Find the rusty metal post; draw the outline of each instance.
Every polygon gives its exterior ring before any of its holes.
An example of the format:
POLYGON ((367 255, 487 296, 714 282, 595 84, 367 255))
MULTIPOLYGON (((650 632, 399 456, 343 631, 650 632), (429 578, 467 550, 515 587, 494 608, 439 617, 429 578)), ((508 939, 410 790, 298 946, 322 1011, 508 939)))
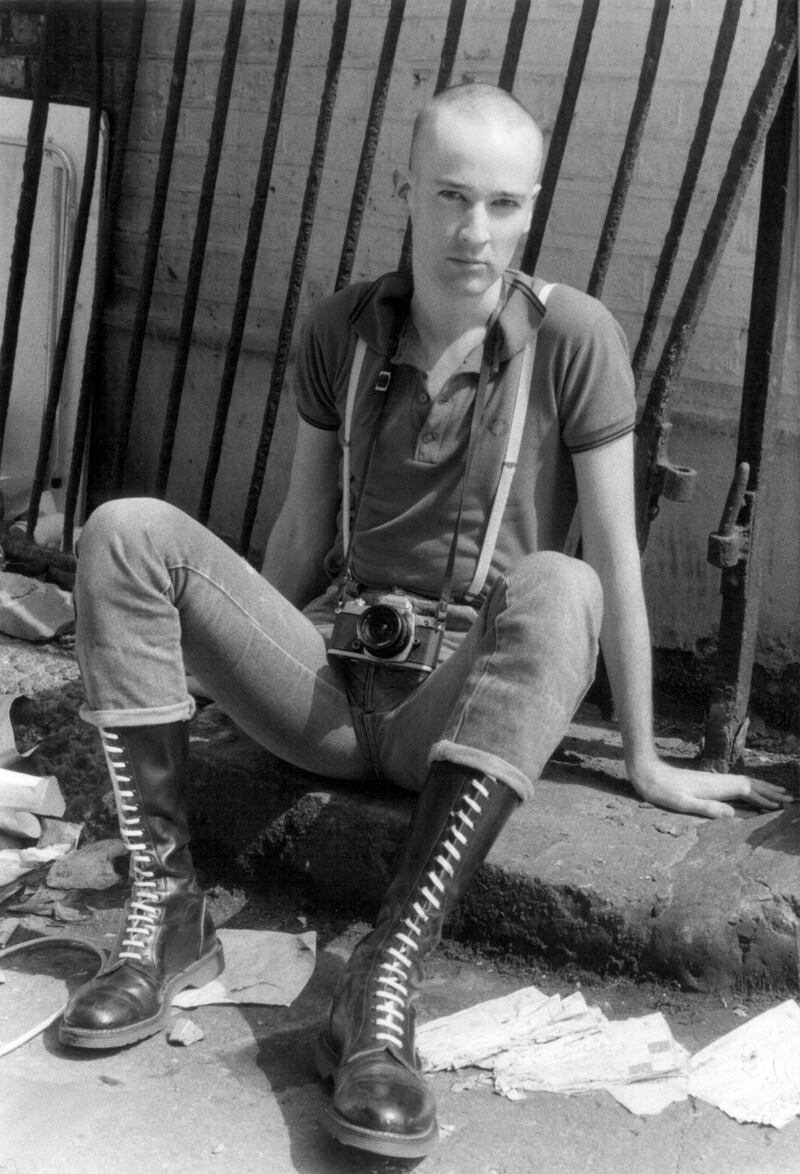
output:
POLYGON ((651 524, 658 512, 662 480, 661 467, 664 463, 669 425, 665 424, 672 389, 687 353, 725 247, 738 215, 747 186, 760 158, 768 132, 782 96, 797 52, 797 19, 794 4, 789 0, 780 5, 777 27, 731 152, 715 203, 655 372, 637 428, 636 464, 637 532, 640 550, 645 549, 651 524))
POLYGON ((635 98, 632 108, 629 124, 595 258, 586 291, 595 298, 601 296, 632 178, 648 114, 662 49, 670 10, 669 0, 655 0, 635 98))
MULTIPOLYGON (((109 451, 105 448, 105 423, 96 396, 98 374, 101 364, 104 333, 104 318, 113 272, 114 235, 122 190, 122 183, 144 26, 146 0, 134 0, 125 59, 125 72, 118 117, 110 139, 110 162, 101 218, 96 265, 96 278, 79 392, 71 460, 65 496, 63 542, 65 551, 72 551, 75 518, 84 472, 87 480, 86 498, 88 511, 95 503, 95 486, 106 484, 111 461, 102 457, 109 451), (92 461, 86 462, 86 450, 91 430, 92 434, 92 461)), ((108 17, 108 5, 103 6, 108 17)))
POLYGON ((91 0, 90 13, 90 55, 92 79, 92 96, 87 136, 82 185, 75 222, 57 335, 40 435, 40 441, 28 511, 26 530, 27 538, 33 539, 50 456, 74 316, 95 182, 101 127, 103 100, 102 49, 102 11, 100 0, 91 0))
POLYGON ((198 206, 181 318, 156 475, 156 495, 163 497, 166 491, 181 405, 206 252, 206 248, 220 163, 235 68, 243 21, 245 0, 232 0, 227 34, 222 57, 206 161, 198 206))
POLYGON ((519 267, 526 273, 533 274, 539 255, 573 119, 599 8, 599 0, 584 0, 577 26, 561 99, 555 121, 541 180, 541 190, 536 201, 532 223, 519 267))
POLYGON ((405 0, 391 0, 383 42, 374 84, 343 242, 334 287, 337 292, 348 284, 351 277, 381 130, 392 74, 394 60, 405 10, 405 0))
POLYGON ((330 47, 311 158, 300 216, 300 223, 293 256, 270 383, 244 514, 239 547, 244 556, 248 553, 265 474, 267 460, 276 422, 279 401, 287 366, 313 225, 315 212, 323 171, 350 15, 350 0, 337 0, 330 47))
POLYGON ((49 105, 49 75, 52 33, 51 29, 50 8, 48 4, 41 28, 36 80, 28 128, 28 134, 7 291, 3 335, 0 347, 0 457, 2 454, 13 380, 22 306, 27 276, 32 232, 40 178, 49 105))
POLYGON ((294 44, 299 5, 299 0, 285 0, 281 36, 278 49, 269 112, 262 141, 262 146, 245 244, 243 251, 236 297, 215 413, 215 419, 208 453, 197 516, 204 525, 208 521, 241 350, 269 192, 294 44))
POLYGON ((761 586, 770 527, 765 501, 770 460, 774 445, 777 395, 780 390, 790 300, 796 262, 799 185, 796 104, 796 65, 766 141, 756 254, 753 279, 749 340, 745 368, 737 454, 737 470, 718 533, 710 535, 709 562, 720 567, 722 601, 716 675, 707 712, 702 760, 708 768, 724 772, 738 766, 748 724, 747 713, 758 625, 761 586))
POLYGON ((509 23, 505 49, 498 80, 498 86, 508 92, 512 91, 521 52, 523 40, 531 5, 531 0, 515 0, 514 8, 509 23))
POLYGON ((168 101, 161 142, 145 251, 122 391, 119 424, 110 489, 114 495, 122 491, 125 464, 135 402, 138 378, 145 342, 146 330, 159 256, 162 230, 166 211, 168 192, 179 122, 195 8, 195 0, 182 0, 174 54, 168 101))
POLYGON ((734 42, 743 0, 727 0, 721 23, 695 130, 670 223, 662 248, 632 362, 635 383, 638 387, 659 317, 705 153, 734 42))

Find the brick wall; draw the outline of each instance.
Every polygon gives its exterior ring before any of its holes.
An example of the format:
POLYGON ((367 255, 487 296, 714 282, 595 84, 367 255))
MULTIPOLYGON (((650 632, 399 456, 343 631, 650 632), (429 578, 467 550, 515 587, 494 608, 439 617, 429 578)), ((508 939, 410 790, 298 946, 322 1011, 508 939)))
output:
MULTIPOLYGON (((757 176, 744 203, 674 397, 674 459, 701 468, 699 497, 689 506, 664 505, 646 559, 656 642, 688 649, 712 632, 718 615, 718 574, 705 564, 705 536, 718 520, 732 471, 747 330, 759 187, 757 176)), ((169 494, 190 511, 198 501, 276 59, 283 5, 277 0, 248 0, 169 494)), ((301 0, 295 49, 242 356, 211 520, 222 532, 237 533, 269 378, 308 170, 335 8, 329 0, 301 0)), ((700 105, 724 0, 674 0, 641 154, 603 295, 634 345, 700 105)), ((652 0, 603 0, 539 265, 541 274, 585 288, 624 139, 652 10, 652 0)), ((166 216, 132 432, 128 488, 146 490, 154 475, 229 10, 228 0, 198 0, 166 216)), ((174 0, 149 0, 114 255, 113 294, 107 310, 107 393, 112 397, 126 357, 145 244, 180 5, 174 0)), ((372 275, 395 266, 404 229, 405 215, 392 194, 392 167, 406 158, 412 116, 434 88, 449 5, 443 0, 408 0, 353 278, 372 275)), ((310 302, 332 290, 388 6, 386 0, 353 0, 344 60, 300 305, 301 319, 310 302)), ((730 69, 650 364, 657 360, 714 201, 731 146, 774 28, 777 0, 751 0, 744 5, 730 69)), ((514 90, 551 133, 581 5, 576 0, 537 0, 531 7, 514 90)), ((778 663, 797 659, 797 529, 778 493, 773 548, 763 607, 762 654, 778 663)), ((469 0, 453 78, 497 81, 513 0, 469 0)), ((0 12, 0 92, 24 92, 32 80, 31 48, 38 5, 16 2, 0 12)), ((781 424, 772 479, 780 485, 798 485, 798 329, 795 303, 779 412, 781 424)), ((261 546, 280 503, 294 427, 290 397, 285 395, 255 534, 261 546)), ((64 3, 58 86, 64 96, 80 97, 85 68, 85 15, 81 5, 64 3)), ((113 116, 130 5, 120 1, 106 20, 106 82, 113 116)))

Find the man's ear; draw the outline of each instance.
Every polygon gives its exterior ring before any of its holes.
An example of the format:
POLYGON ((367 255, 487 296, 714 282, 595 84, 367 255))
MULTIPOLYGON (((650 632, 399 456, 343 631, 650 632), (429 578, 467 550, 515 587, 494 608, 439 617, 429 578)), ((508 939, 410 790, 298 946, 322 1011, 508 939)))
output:
POLYGON ((395 169, 393 173, 394 192, 397 197, 407 203, 407 200, 411 185, 410 178, 406 172, 400 169, 395 169))

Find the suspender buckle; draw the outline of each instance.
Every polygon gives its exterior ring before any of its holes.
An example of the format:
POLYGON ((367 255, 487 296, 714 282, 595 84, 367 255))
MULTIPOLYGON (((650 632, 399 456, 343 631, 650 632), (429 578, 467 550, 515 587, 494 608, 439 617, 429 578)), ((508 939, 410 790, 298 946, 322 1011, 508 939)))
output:
POLYGON ((376 378, 375 391, 381 393, 385 393, 388 389, 391 378, 391 372, 387 370, 381 370, 376 378))

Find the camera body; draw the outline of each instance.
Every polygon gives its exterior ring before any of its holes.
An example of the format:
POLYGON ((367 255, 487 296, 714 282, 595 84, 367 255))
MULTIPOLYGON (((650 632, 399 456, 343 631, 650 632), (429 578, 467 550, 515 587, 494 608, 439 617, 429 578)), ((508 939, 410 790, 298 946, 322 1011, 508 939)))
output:
POLYGON ((436 666, 443 625, 435 616, 423 614, 416 610, 412 599, 401 593, 367 589, 355 597, 339 599, 336 610, 329 655, 365 661, 423 672, 431 672, 436 666))

